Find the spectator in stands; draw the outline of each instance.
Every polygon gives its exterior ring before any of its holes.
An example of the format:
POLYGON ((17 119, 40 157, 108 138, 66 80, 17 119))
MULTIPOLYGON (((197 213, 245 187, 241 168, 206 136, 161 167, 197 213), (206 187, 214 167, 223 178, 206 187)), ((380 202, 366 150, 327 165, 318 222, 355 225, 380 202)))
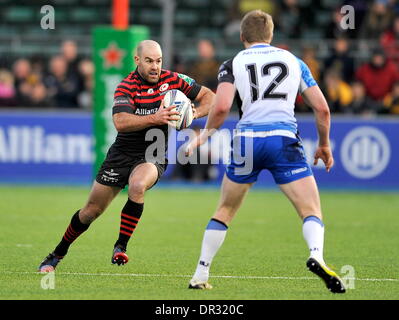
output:
MULTIPOLYGON (((316 52, 314 48, 309 46, 304 48, 302 52, 302 59, 308 66, 315 80, 318 81, 320 80, 321 72, 321 66, 318 59, 316 57, 316 52)), ((301 95, 298 95, 295 102, 295 113, 303 113, 312 112, 312 109, 306 105, 301 95)), ((279 44, 275 46, 286 50, 290 50, 287 44, 279 44)))
POLYGON ((27 59, 21 58, 16 61, 13 66, 13 70, 15 78, 15 85, 17 101, 16 102, 17 105, 23 107, 36 107, 40 108, 49 106, 49 100, 47 96, 47 91, 42 81, 42 75, 40 70, 32 70, 32 64, 27 59))
POLYGON ((356 72, 356 79, 362 82, 365 87, 367 95, 371 98, 376 101, 382 101, 386 95, 390 93, 392 89, 395 82, 399 80, 399 75, 398 70, 393 62, 387 60, 384 53, 381 49, 378 49, 373 52, 370 62, 363 64, 356 72))
POLYGON ((390 27, 393 17, 392 11, 388 8, 386 0, 375 0, 371 6, 368 13, 363 22, 359 35, 361 39, 379 39, 384 31, 390 27))
POLYGON ((80 73, 79 65, 81 60, 78 55, 78 48, 76 42, 72 40, 67 40, 62 43, 61 48, 61 55, 63 56, 67 63, 67 71, 68 75, 72 75, 78 79, 79 83, 79 91, 83 90, 84 88, 84 81, 83 77, 80 73))
POLYGON ((234 39, 240 32, 240 26, 242 15, 241 10, 240 12, 239 4, 240 0, 234 0, 229 8, 227 12, 227 17, 228 21, 224 29, 224 33, 226 38, 229 39, 234 39))
POLYGON ((391 59, 394 63, 395 61, 396 66, 399 67, 399 16, 397 16, 393 21, 391 28, 390 28, 382 34, 380 41, 382 47, 388 59, 391 59))
POLYGON ((23 106, 28 104, 29 98, 29 82, 31 78, 31 66, 30 61, 24 58, 20 58, 14 62, 13 67, 13 72, 15 79, 14 83, 16 95, 16 102, 18 106, 23 106))
POLYGON ((45 65, 43 57, 39 56, 35 56, 31 58, 32 79, 33 77, 35 81, 31 81, 30 95, 29 96, 28 106, 33 107, 42 108, 51 106, 50 101, 47 93, 47 89, 44 83, 45 65))
POLYGON ((357 32, 363 24, 364 19, 369 9, 369 5, 368 2, 370 1, 360 0, 344 0, 341 6, 348 5, 354 8, 355 18, 355 29, 350 31, 348 35, 351 39, 357 37, 357 32))
POLYGON ((41 108, 48 107, 50 106, 50 102, 49 98, 47 94, 47 90, 45 86, 41 81, 36 81, 38 82, 33 83, 30 88, 29 100, 27 103, 29 107, 41 108))
POLYGON ((92 94, 94 82, 94 66, 93 62, 89 59, 82 59, 79 64, 79 72, 83 79, 83 90, 79 93, 78 98, 78 102, 80 107, 86 109, 90 109, 92 106, 92 94))
POLYGON ((395 82, 391 92, 384 98, 383 103, 383 107, 384 107, 381 111, 381 113, 385 113, 390 114, 399 115, 399 82, 395 82))
POLYGON ((272 15, 273 15, 276 10, 275 0, 232 0, 230 8, 227 13, 229 22, 227 24, 224 30, 224 32, 227 38, 232 38, 240 34, 240 26, 242 17, 248 12, 254 10, 259 9, 272 15))
POLYGON ((305 47, 303 50, 302 55, 302 59, 308 66, 312 74, 314 79, 318 82, 320 80, 320 76, 321 68, 319 61, 316 57, 316 53, 314 48, 312 47, 305 47))
POLYGON ((31 57, 30 61, 31 63, 31 73, 42 79, 44 74, 45 74, 45 65, 46 61, 43 56, 38 55, 34 55, 36 56, 31 57))
POLYGON ((341 22, 343 18, 344 20, 344 15, 341 11, 341 6, 340 6, 334 10, 332 14, 332 17, 331 21, 325 29, 324 36, 328 39, 335 39, 345 37, 352 37, 354 36, 353 31, 352 33, 350 29, 343 29, 341 26, 341 22))
POLYGON ((215 91, 217 86, 217 76, 220 65, 220 62, 217 61, 215 57, 215 50, 213 45, 211 41, 203 39, 198 42, 197 46, 198 54, 198 60, 194 62, 188 73, 192 77, 198 82, 215 91))
POLYGON ((302 19, 303 13, 301 9, 298 4, 298 0, 285 0, 280 3, 279 12, 276 19, 276 26, 279 31, 284 37, 289 38, 300 38, 302 30, 302 28, 306 23, 305 19, 302 19))
POLYGON ((185 74, 187 73, 187 70, 184 62, 182 58, 179 54, 174 53, 172 60, 172 65, 173 65, 171 69, 178 73, 185 74))
POLYGON ((79 66, 79 62, 77 46, 76 42, 71 40, 65 40, 61 45, 61 55, 65 60, 67 63, 68 73, 78 73, 79 66))
POLYGON ((344 112, 345 110, 352 101, 352 93, 351 88, 348 83, 343 80, 338 72, 334 70, 329 70, 326 74, 324 79, 326 98, 329 102, 330 110, 333 112, 344 112))
POLYGON ((327 70, 333 69, 340 73, 341 76, 345 81, 349 83, 353 80, 354 72, 355 68, 354 67, 354 59, 350 56, 349 51, 349 43, 347 39, 342 37, 334 40, 334 48, 330 55, 327 58, 324 63, 324 68, 327 70))
POLYGON ((45 79, 45 84, 47 88, 49 97, 52 101, 52 105, 57 107, 64 108, 77 108, 78 106, 77 97, 79 93, 79 82, 78 77, 74 74, 67 72, 67 61, 61 56, 54 56, 50 61, 50 65, 49 67, 50 71, 49 75, 45 79))
POLYGON ((0 69, 0 106, 11 107, 9 106, 14 106, 16 103, 16 94, 14 86, 14 78, 12 74, 12 73, 5 69, 0 69))
POLYGON ((364 85, 359 81, 355 81, 351 84, 352 94, 353 98, 352 101, 344 111, 344 112, 348 113, 364 115, 373 115, 379 112, 381 108, 381 104, 377 102, 372 100, 366 95, 366 91, 364 85))
POLYGON ((389 9, 392 10, 395 15, 399 15, 399 4, 397 0, 389 0, 389 9))

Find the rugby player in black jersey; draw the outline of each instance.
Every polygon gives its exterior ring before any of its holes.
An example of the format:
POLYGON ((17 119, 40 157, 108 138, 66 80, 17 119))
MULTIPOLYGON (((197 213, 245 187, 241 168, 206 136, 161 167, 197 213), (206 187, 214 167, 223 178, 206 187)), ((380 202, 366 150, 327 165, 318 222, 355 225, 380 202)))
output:
POLYGON ((121 265, 129 262, 126 253, 127 244, 139 221, 143 210, 145 192, 157 182, 165 170, 167 164, 166 153, 168 126, 168 121, 176 119, 177 112, 173 111, 173 106, 163 108, 163 96, 169 89, 177 89, 182 91, 192 100, 198 102, 198 106, 193 109, 195 118, 206 116, 213 102, 214 94, 211 90, 198 84, 192 79, 182 74, 162 69, 162 50, 157 42, 150 40, 144 40, 138 44, 135 59, 137 69, 128 75, 118 86, 115 92, 112 113, 114 125, 118 132, 115 142, 110 148, 93 184, 87 203, 73 215, 71 221, 60 242, 53 251, 42 262, 39 267, 39 272, 50 272, 54 270, 59 262, 66 254, 73 241, 89 228, 90 224, 103 213, 118 193, 128 185, 128 199, 121 212, 121 219, 119 236, 114 246, 111 263, 121 265), (154 141, 146 141, 146 133, 152 129, 162 130, 165 140, 165 148, 150 158, 146 154, 147 147, 151 145, 154 141))

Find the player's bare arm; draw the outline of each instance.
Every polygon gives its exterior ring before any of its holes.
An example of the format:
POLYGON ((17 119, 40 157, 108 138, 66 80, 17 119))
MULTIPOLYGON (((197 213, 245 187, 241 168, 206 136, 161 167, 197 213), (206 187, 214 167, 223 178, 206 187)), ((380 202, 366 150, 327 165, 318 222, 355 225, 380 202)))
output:
POLYGON ((208 115, 210 109, 215 97, 215 95, 209 88, 202 86, 195 100, 195 101, 199 103, 197 107, 193 108, 193 111, 194 119, 200 118, 208 115))
POLYGON ((323 161, 326 167, 327 172, 329 172, 333 165, 334 161, 332 154, 329 137, 330 127, 330 111, 326 100, 323 94, 318 86, 312 86, 304 91, 302 94, 305 101, 313 110, 315 115, 318 134, 319 140, 319 144, 314 156, 314 164, 316 165, 319 158, 323 161))
POLYGON ((222 125, 229 113, 234 99, 235 92, 235 88, 233 84, 225 82, 218 84, 216 95, 213 103, 210 109, 209 114, 205 128, 198 137, 197 137, 187 145, 185 154, 190 156, 193 152, 193 150, 206 142, 209 136, 211 136, 217 128, 218 129, 222 125))
POLYGON ((210 110, 208 119, 205 128, 210 131, 213 129, 217 129, 221 127, 229 113, 234 99, 235 92, 235 88, 233 84, 227 82, 223 82, 218 85, 214 104, 210 110))
POLYGON ((113 120, 115 127, 118 132, 127 132, 138 131, 144 129, 148 127, 167 124, 170 120, 176 120, 176 115, 180 114, 172 109, 176 108, 173 105, 166 108, 163 107, 163 100, 161 106, 155 114, 144 116, 139 116, 124 112, 117 113, 113 115, 113 120))

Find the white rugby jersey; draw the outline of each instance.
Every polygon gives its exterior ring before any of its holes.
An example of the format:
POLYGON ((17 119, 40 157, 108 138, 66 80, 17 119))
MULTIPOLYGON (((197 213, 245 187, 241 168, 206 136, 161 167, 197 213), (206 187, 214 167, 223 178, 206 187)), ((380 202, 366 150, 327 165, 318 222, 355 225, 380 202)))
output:
POLYGON ((306 64, 301 60, 288 51, 266 44, 255 44, 249 48, 241 51, 232 59, 225 61, 219 69, 218 79, 219 83, 226 82, 234 83, 236 90, 236 97, 239 109, 240 119, 237 125, 238 129, 264 130, 287 129, 296 132, 297 123, 294 114, 295 102, 298 92, 302 93, 306 89, 317 84, 306 64))

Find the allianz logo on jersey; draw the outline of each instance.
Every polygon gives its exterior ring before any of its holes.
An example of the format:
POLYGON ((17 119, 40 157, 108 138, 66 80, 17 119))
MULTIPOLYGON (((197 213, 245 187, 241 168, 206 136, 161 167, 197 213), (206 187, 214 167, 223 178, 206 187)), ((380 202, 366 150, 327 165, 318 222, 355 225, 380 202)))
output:
POLYGON ((93 140, 90 135, 78 134, 70 134, 46 133, 44 127, 40 126, 11 126, 7 127, 0 127, 0 163, 33 163, 38 164, 42 163, 51 164, 89 164, 93 163, 94 156, 93 149, 93 140))
POLYGON ((347 134, 342 143, 340 152, 342 164, 348 173, 357 178, 364 179, 370 179, 378 176, 385 170, 389 163, 391 155, 391 149, 389 141, 383 132, 374 127, 368 126, 362 126, 354 129, 347 134))

